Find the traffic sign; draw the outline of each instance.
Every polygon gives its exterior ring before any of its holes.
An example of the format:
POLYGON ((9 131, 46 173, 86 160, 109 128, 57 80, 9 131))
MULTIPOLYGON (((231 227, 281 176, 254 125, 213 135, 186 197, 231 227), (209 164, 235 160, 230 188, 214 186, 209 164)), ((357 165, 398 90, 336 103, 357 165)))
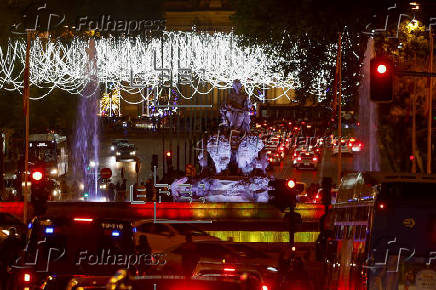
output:
POLYGON ((112 174, 112 172, 110 168, 103 168, 100 170, 100 174, 101 178, 106 179, 107 179, 111 178, 112 174))

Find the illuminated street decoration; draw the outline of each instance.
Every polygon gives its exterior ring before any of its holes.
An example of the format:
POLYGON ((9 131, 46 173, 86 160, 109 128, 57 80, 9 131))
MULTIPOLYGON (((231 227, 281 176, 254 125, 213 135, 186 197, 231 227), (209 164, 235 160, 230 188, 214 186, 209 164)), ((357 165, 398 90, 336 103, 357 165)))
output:
MULTIPOLYGON (((163 91, 172 88, 184 99, 191 99, 194 94, 209 94, 214 88, 223 89, 231 88, 233 80, 238 78, 249 96, 259 98, 254 92, 256 88, 265 87, 282 89, 273 99, 284 97, 291 99, 291 93, 298 85, 296 72, 286 76, 283 71, 277 70, 282 59, 277 56, 265 53, 272 48, 255 45, 245 47, 238 45, 238 37, 231 33, 173 32, 165 31, 162 37, 143 40, 139 38, 100 38, 95 40, 97 58, 96 75, 100 83, 112 83, 122 91, 142 95, 142 100, 151 99, 152 94, 160 96, 163 91), (191 86, 189 95, 181 86, 191 86)), ((30 61, 31 85, 46 89, 46 94, 32 98, 35 99, 42 98, 56 88, 75 94, 80 94, 90 80, 87 76, 92 75, 87 70, 87 56, 88 40, 76 38, 68 44, 55 40, 38 39, 32 40, 30 61)), ((25 53, 25 41, 10 41, 7 48, 0 50, 0 89, 13 90, 22 90, 25 53)))
POLYGON ((121 96, 119 92, 120 91, 116 89, 112 91, 113 92, 103 94, 103 95, 100 100, 100 115, 103 116, 112 117, 116 116, 116 117, 120 116, 120 100, 121 96))

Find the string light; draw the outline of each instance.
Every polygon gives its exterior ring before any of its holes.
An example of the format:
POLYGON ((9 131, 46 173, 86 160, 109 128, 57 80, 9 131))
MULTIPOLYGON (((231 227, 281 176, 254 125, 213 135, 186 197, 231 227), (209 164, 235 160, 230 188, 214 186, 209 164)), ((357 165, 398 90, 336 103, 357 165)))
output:
MULTIPOLYGON (((163 84, 171 86, 182 99, 190 99, 197 94, 209 94, 215 89, 230 89, 235 78, 240 80, 247 94, 262 101, 276 100, 283 97, 292 100, 295 89, 299 87, 297 70, 286 76, 283 71, 277 69, 285 60, 274 53, 274 49, 260 45, 244 46, 239 45, 239 37, 231 33, 216 33, 165 31, 162 37, 146 39, 136 38, 100 38, 95 40, 97 60, 94 74, 89 73, 88 54, 88 40, 76 38, 67 44, 56 40, 42 40, 38 38, 32 41, 30 56, 30 84, 46 90, 42 96, 31 96, 31 100, 43 98, 55 89, 60 89, 72 94, 80 94, 91 79, 90 75, 96 75, 100 83, 111 83, 121 91, 142 96, 139 101, 132 102, 120 94, 121 98, 128 103, 135 104, 148 100, 168 89, 163 84), (256 89, 263 88, 279 89, 272 99, 256 93, 256 89), (137 86, 132 85, 131 78, 137 86)), ((7 47, 0 50, 0 89, 21 91, 23 87, 23 79, 26 44, 23 40, 10 40, 7 47)), ((320 98, 325 97, 327 71, 320 71, 311 90, 320 98)), ((291 51, 288 55, 292 57, 297 54, 291 51)), ((299 62, 295 57, 290 61, 299 62)))

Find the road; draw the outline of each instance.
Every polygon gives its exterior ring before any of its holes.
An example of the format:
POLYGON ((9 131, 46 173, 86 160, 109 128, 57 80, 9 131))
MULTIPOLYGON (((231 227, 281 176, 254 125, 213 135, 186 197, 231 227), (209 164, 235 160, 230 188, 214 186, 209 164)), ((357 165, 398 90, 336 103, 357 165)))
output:
MULTIPOLYGON (((311 183, 320 183, 323 177, 331 177, 335 185, 337 178, 337 157, 332 155, 330 150, 325 150, 321 157, 321 161, 318 166, 317 170, 299 170, 295 169, 292 165, 291 154, 286 155, 283 161, 277 166, 275 166, 271 174, 277 178, 281 178, 285 179, 290 178, 295 178, 298 182, 302 182, 307 184, 308 187, 311 183)), ((342 171, 349 171, 353 170, 353 157, 349 156, 342 156, 342 171)))

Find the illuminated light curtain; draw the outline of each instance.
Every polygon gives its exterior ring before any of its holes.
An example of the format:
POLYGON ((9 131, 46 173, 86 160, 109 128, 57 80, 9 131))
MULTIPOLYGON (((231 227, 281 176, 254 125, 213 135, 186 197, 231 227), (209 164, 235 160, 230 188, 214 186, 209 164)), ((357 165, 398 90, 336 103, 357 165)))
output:
MULTIPOLYGON (((249 96, 259 98, 254 89, 263 87, 278 88, 284 91, 273 99, 284 97, 290 99, 293 89, 298 86, 296 74, 292 73, 286 77, 282 71, 276 70, 282 58, 266 53, 267 48, 256 45, 245 47, 238 45, 238 37, 231 33, 171 32, 166 31, 161 38, 143 40, 139 38, 100 38, 95 40, 97 55, 97 66, 95 74, 101 83, 112 83, 122 91, 141 95, 143 101, 151 97, 151 92, 157 90, 159 96, 163 90, 162 82, 172 86, 181 98, 190 99, 195 94, 207 94, 215 88, 222 89, 230 89, 233 81, 239 78, 249 96), (191 86, 193 95, 184 95, 180 83, 191 86), (133 76, 134 82, 142 88, 132 87, 131 76, 133 76), (141 90, 147 86, 152 90, 141 90)), ((89 81, 87 69, 88 57, 87 53, 88 41, 76 38, 68 44, 55 40, 46 40, 36 39, 32 41, 30 56, 31 85, 46 89, 46 94, 32 98, 34 99, 42 98, 57 88, 73 94, 79 94, 89 81)), ((9 41, 8 47, 0 50, 0 88, 21 91, 23 87, 22 77, 24 69, 25 52, 26 44, 24 40, 9 41)))

